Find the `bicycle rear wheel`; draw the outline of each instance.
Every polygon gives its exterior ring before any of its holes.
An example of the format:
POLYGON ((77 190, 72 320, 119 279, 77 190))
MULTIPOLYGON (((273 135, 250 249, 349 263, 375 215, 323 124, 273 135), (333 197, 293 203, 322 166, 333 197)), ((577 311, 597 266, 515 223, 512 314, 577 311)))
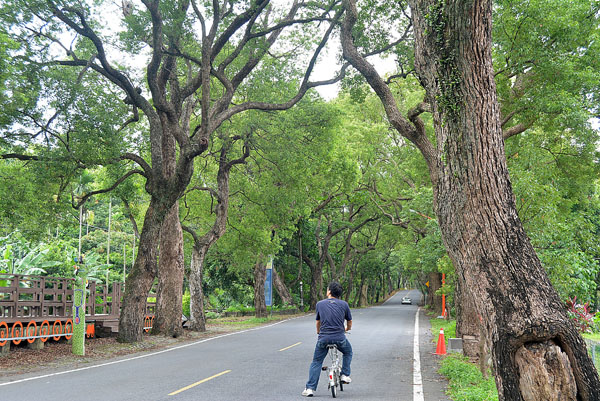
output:
POLYGON ((336 398, 337 394, 337 386, 333 385, 332 387, 331 385, 331 389, 332 397, 335 398, 336 398))

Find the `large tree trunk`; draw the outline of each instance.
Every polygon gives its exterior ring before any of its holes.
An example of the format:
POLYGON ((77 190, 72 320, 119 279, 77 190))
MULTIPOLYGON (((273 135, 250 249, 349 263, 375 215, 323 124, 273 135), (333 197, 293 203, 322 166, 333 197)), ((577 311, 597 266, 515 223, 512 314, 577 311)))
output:
POLYGON ((155 320, 153 324, 152 333, 175 337, 180 336, 183 330, 182 325, 182 304, 184 268, 183 241, 183 235, 180 223, 178 201, 172 207, 164 221, 161 229, 160 238, 159 266, 157 299, 155 320))
POLYGON ((119 322, 119 328, 118 341, 123 342, 137 342, 142 340, 147 297, 156 275, 157 267, 157 247, 163 215, 156 210, 156 202, 153 198, 145 215, 144 224, 140 236, 137 256, 133 267, 127 278, 119 322))
POLYGON ((204 296, 202 288, 203 282, 203 267, 205 262, 205 258, 210 248, 226 231, 229 199, 229 176, 231 168, 237 164, 243 163, 245 159, 249 156, 249 147, 244 145, 244 153, 240 158, 230 161, 226 159, 231 148, 232 142, 224 142, 220 152, 219 165, 219 169, 217 173, 217 204, 215 208, 215 220, 210 230, 200 237, 195 230, 187 226, 182 228, 192 235, 194 242, 190 276, 190 329, 198 331, 206 331, 205 323, 204 296))
POLYGON ((321 291, 322 287, 322 263, 315 264, 308 265, 310 266, 311 274, 310 297, 309 301, 310 305, 310 310, 315 310, 317 302, 323 298, 321 291))
MULTIPOLYGON (((182 291, 184 272, 183 235, 179 218, 179 206, 176 200, 180 196, 176 196, 162 225, 160 238, 157 300, 155 318, 152 330, 152 334, 162 334, 168 336, 178 337, 182 332, 182 291)), ((179 128, 177 124, 173 124, 164 116, 161 120, 163 125, 162 148, 163 170, 161 175, 176 185, 174 188, 166 189, 171 197, 179 191, 185 190, 189 181, 181 182, 176 178, 177 156, 175 133, 179 128)))
POLYGON ((462 281, 457 280, 454 297, 456 306, 456 336, 463 339, 463 354, 467 356, 479 358, 483 364, 487 359, 487 352, 489 352, 488 336, 482 334, 482 330, 484 330, 482 317, 476 307, 470 292, 463 288, 462 281))
POLYGON ((277 272, 274 266, 272 271, 273 277, 273 282, 274 286, 284 305, 293 305, 294 303, 293 299, 290 293, 281 276, 277 272))
POLYGON ((205 259, 206 249, 199 248, 195 245, 192 250, 191 271, 189 276, 190 294, 190 311, 189 326, 191 330, 198 331, 206 331, 206 323, 203 287, 203 267, 205 259))
POLYGON ((436 294, 437 290, 439 290, 442 286, 442 274, 437 272, 433 272, 428 274, 429 288, 427 299, 427 304, 431 305, 432 309, 438 316, 442 314, 442 300, 441 296, 436 294))
POLYGON ((457 280, 472 291, 475 306, 481 313, 492 344, 492 358, 500 400, 528 401, 569 400, 600 400, 600 380, 581 337, 567 316, 565 308, 551 284, 525 233, 518 217, 506 163, 491 56, 491 0, 460 0, 449 2, 438 0, 410 0, 415 38, 415 67, 419 78, 426 91, 427 104, 409 111, 409 121, 399 113, 391 92, 372 67, 366 64, 353 46, 352 29, 357 14, 353 0, 344 0, 349 13, 343 26, 342 41, 345 56, 365 77, 383 102, 390 122, 421 151, 427 162, 434 190, 434 204, 445 246, 457 272, 457 280), (423 124, 417 115, 426 110, 432 111, 436 140, 435 147, 429 142, 423 124))
POLYGON ((253 270, 254 274, 254 294, 255 316, 258 318, 263 318, 267 316, 267 312, 265 298, 265 294, 264 290, 266 275, 266 265, 259 261, 255 265, 253 270))
POLYGON ((368 306, 368 297, 367 299, 368 293, 368 289, 369 285, 368 284, 368 280, 363 277, 361 281, 360 292, 359 294, 358 307, 364 307, 368 306))
POLYGON ((548 279, 545 271, 534 251, 518 217, 506 162, 491 57, 491 27, 492 1, 458 1, 447 4, 436 0, 417 1, 411 0, 416 40, 415 66, 426 91, 433 115, 438 149, 441 153, 430 167, 434 189, 434 202, 445 245, 456 268, 460 284, 471 291, 476 309, 481 312, 492 343, 492 354, 500 400, 507 400, 600 399, 600 380, 586 350, 585 344, 567 315, 564 307, 548 279))
POLYGON ((349 303, 350 299, 353 289, 354 278, 357 267, 357 263, 355 262, 354 262, 351 268, 349 280, 348 280, 345 292, 344 293, 344 300, 349 303))

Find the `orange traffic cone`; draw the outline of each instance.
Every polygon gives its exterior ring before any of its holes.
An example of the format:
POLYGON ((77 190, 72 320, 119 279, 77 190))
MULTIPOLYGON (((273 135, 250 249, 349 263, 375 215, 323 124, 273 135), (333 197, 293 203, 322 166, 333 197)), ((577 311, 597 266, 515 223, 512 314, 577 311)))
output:
POLYGON ((435 354, 438 355, 446 355, 446 348, 444 334, 444 329, 442 328, 441 327, 440 332, 438 339, 437 348, 435 354))

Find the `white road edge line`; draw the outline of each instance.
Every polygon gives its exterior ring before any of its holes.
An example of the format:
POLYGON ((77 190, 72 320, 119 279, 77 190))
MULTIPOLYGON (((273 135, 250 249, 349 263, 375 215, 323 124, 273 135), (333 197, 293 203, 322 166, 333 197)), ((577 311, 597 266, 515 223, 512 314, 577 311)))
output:
POLYGON ((413 401, 424 401, 424 396, 422 380, 420 361, 419 336, 419 318, 420 306, 417 310, 415 318, 415 326, 414 333, 413 352, 414 356, 413 365, 413 401))
POLYGON ((268 325, 225 334, 190 343, 166 349, 152 353, 115 361, 113 361, 96 365, 59 372, 38 376, 13 381, 4 383, 0 383, 0 387, 39 379, 62 375, 106 366, 144 358, 172 351, 192 346, 206 342, 230 336, 267 328, 292 320, 303 317, 305 316, 301 316, 287 319, 268 325))

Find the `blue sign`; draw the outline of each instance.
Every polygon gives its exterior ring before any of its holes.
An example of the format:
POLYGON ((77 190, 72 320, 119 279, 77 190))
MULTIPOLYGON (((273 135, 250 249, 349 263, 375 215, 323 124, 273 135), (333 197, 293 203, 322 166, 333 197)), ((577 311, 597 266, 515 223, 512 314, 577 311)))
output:
POLYGON ((273 302, 272 295, 272 258, 271 261, 267 264, 266 271, 266 276, 264 289, 265 295, 265 302, 266 306, 272 306, 273 302))
POLYGON ((266 306, 272 306, 272 269, 266 269, 265 290, 265 300, 266 306))

